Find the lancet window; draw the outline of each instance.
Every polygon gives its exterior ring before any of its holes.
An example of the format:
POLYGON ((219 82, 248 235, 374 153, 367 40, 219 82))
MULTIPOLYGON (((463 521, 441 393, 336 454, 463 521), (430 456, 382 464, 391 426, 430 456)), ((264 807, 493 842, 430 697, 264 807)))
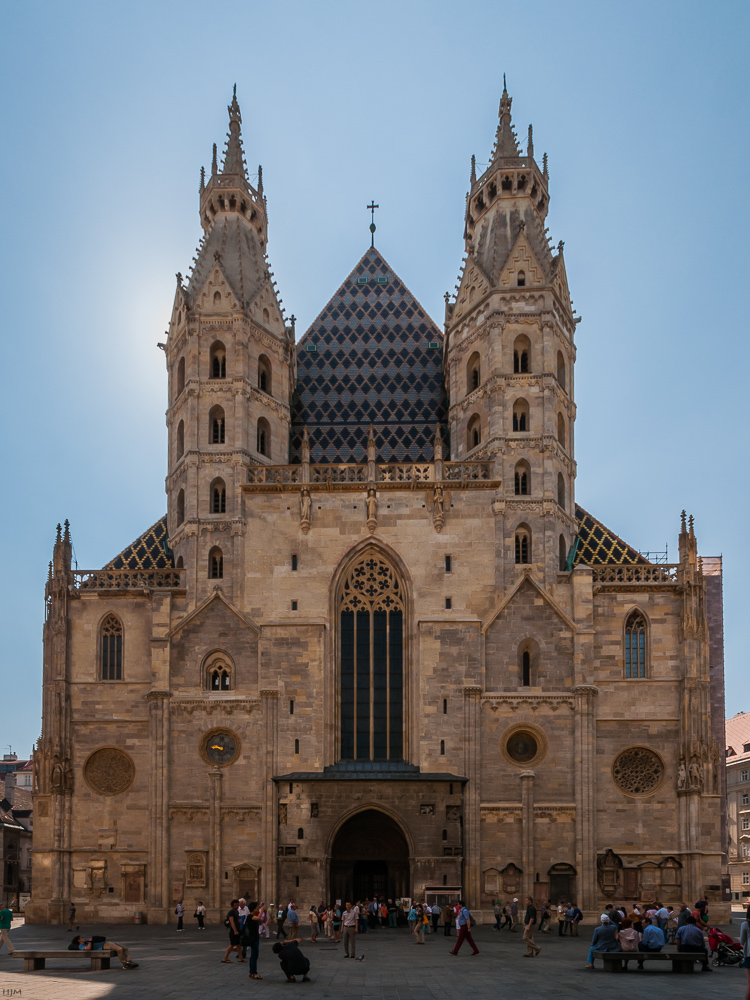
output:
POLYGON ((114 614, 110 614, 103 620, 100 631, 101 665, 101 680, 122 680, 122 656, 123 630, 121 622, 114 614))
POLYGON ((625 628, 625 678, 644 678, 646 674, 646 621, 641 612, 636 610, 631 612, 626 621, 625 628))
POLYGON ((403 699, 404 677, 404 597, 402 585, 394 568, 379 554, 370 552, 363 555, 346 576, 339 593, 340 639, 340 703, 341 707, 340 758, 346 760, 402 760, 404 747, 404 722, 403 699))

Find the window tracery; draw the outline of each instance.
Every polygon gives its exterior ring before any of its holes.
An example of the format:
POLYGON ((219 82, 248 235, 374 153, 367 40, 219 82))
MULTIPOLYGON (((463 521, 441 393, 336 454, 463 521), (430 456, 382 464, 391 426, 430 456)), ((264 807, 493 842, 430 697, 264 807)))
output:
POLYGON ((646 674, 646 620, 640 611, 633 610, 627 618, 625 626, 625 678, 644 678, 646 674))
POLYGON ((619 789, 631 795, 647 795, 652 793, 661 785, 664 775, 664 765, 659 755, 648 747, 630 747, 620 752, 615 759, 612 766, 612 778, 619 789))
POLYGON ((122 680, 122 656, 123 630, 121 622, 115 614, 110 614, 103 621, 100 630, 101 656, 101 680, 122 680))
POLYGON ((403 718, 404 606, 402 585, 396 572, 386 559, 370 551, 357 561, 344 580, 339 593, 341 686, 341 758, 360 760, 403 760, 403 718))

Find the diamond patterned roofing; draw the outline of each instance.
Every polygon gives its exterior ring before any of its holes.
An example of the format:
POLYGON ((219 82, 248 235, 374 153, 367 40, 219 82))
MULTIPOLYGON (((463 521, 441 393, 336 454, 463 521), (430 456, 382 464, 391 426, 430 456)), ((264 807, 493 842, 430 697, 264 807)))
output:
POLYGON ((442 372, 443 336, 423 308, 377 250, 370 247, 297 345, 298 377, 292 411, 291 462, 300 462, 303 427, 307 427, 311 445, 311 461, 321 463, 364 462, 370 423, 374 424, 378 461, 431 461, 436 424, 441 423, 443 438, 447 441, 447 404, 442 372))

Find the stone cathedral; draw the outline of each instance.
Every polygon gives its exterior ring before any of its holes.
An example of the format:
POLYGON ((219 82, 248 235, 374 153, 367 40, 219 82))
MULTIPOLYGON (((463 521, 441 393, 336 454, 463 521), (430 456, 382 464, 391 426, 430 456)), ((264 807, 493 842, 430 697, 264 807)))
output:
POLYGON ((466 899, 478 915, 511 896, 574 900, 590 915, 609 901, 694 899, 706 891, 717 914, 721 899, 723 668, 720 559, 700 558, 692 519, 682 516, 677 563, 640 553, 575 501, 575 326, 562 245, 548 239, 549 171, 535 159, 531 126, 524 152, 511 121, 511 99, 504 89, 490 163, 481 173, 472 157, 460 282, 437 326, 373 242, 301 338, 284 314, 267 253, 267 206, 262 177, 246 170, 237 97, 230 102, 227 145, 199 186, 202 235, 188 278, 179 275, 164 351, 168 375, 167 514, 102 569, 72 569, 70 526, 59 527, 45 595, 43 730, 35 756, 34 893, 25 915, 30 922, 62 922, 73 899, 81 922, 169 921, 177 900, 203 899, 215 919, 235 896, 302 903, 370 896, 466 899))

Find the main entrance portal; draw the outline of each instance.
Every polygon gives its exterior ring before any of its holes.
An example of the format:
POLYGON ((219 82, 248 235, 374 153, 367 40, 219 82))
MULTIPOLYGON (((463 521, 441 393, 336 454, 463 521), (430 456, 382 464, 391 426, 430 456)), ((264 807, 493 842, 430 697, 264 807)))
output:
POLYGON ((399 825, 385 814, 375 809, 368 809, 356 814, 344 823, 336 835, 332 848, 330 867, 330 884, 332 900, 340 899, 344 902, 376 897, 395 898, 410 895, 409 876, 409 851, 406 839, 399 825))

